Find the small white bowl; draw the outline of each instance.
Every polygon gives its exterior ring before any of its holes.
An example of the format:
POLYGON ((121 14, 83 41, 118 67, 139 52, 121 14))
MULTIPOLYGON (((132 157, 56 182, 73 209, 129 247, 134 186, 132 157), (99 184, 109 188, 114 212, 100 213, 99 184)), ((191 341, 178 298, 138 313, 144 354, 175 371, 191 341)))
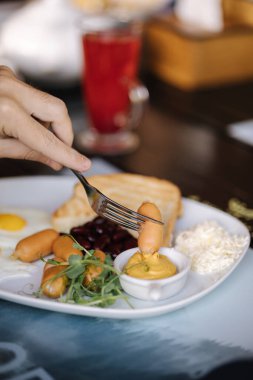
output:
MULTIPOLYGON (((173 248, 161 247, 158 252, 171 259, 170 260, 175 264, 177 269, 177 273, 171 277, 155 280, 146 280, 136 278, 123 273, 120 276, 120 282, 123 289, 126 293, 139 299, 153 301, 162 300, 173 296, 177 293, 184 287, 191 264, 191 259, 173 248)), ((132 248, 119 254, 114 261, 114 268, 121 273, 131 256, 139 250, 138 248, 132 248)))

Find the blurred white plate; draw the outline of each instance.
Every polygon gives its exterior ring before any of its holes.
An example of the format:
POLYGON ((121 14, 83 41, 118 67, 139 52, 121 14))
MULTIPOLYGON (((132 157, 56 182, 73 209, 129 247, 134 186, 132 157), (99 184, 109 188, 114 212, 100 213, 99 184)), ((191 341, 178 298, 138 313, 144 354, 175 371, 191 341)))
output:
POLYGON ((77 9, 81 10, 83 14, 88 16, 100 13, 100 14, 112 16, 121 21, 125 21, 142 20, 155 14, 165 9, 171 4, 173 0, 111 0, 104 6, 104 0, 68 0, 69 3, 77 9))
MULTIPOLYGON (((167 300, 154 302, 141 301, 130 297, 128 298, 135 309, 131 309, 124 301, 119 301, 110 307, 104 309, 100 308, 60 303, 54 300, 35 298, 31 293, 39 288, 43 263, 41 262, 36 263, 38 270, 30 274, 22 276, 15 275, 6 279, 0 280, 0 298, 13 302, 37 308, 66 313, 97 317, 129 319, 148 317, 159 315, 173 311, 195 302, 209 293, 219 286, 235 269, 243 258, 248 248, 248 245, 242 252, 238 260, 229 268, 224 272, 217 275, 201 275, 191 272, 188 277, 186 284, 182 291, 175 296, 167 300)), ((76 181, 71 177, 40 176, 38 177, 23 177, 0 180, 0 197, 2 206, 25 207, 39 207, 47 211, 52 212, 64 201, 68 199, 72 192, 73 185, 76 181)), ((212 207, 188 199, 184 199, 184 216, 177 222, 175 234, 205 220, 215 220, 219 223, 231 233, 246 235, 250 238, 248 230, 240 221, 226 213, 212 207)), ((222 290, 216 289, 217 294, 222 290)))

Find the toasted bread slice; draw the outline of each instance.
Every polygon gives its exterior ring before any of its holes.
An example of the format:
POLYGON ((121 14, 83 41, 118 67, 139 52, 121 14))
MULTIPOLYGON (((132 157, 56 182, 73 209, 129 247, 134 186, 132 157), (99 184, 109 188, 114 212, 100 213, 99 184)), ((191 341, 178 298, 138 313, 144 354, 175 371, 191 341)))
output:
MULTIPOLYGON (((118 174, 100 175, 92 176, 88 178, 89 182, 107 196, 119 203, 135 211, 136 211, 143 202, 148 201, 155 203, 160 210, 162 215, 162 219, 164 223, 164 245, 169 245, 176 220, 181 215, 182 209, 182 201, 180 189, 176 185, 169 181, 147 176, 124 173, 116 173, 118 174)), ((52 222, 55 229, 59 231, 68 233, 72 227, 81 225, 94 218, 96 215, 89 205, 86 194, 82 185, 79 182, 75 185, 72 197, 55 211, 52 216, 52 222)), ((130 231, 135 236, 137 236, 136 232, 130 231)))

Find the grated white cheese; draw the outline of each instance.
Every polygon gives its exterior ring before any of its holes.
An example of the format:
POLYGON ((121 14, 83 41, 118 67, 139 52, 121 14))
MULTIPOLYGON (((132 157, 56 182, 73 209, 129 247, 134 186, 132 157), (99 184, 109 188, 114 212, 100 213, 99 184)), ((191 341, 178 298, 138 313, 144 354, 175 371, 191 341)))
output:
POLYGON ((230 234, 220 225, 215 221, 206 221, 196 225, 192 228, 184 231, 179 234, 176 239, 175 246, 176 249, 190 257, 192 261, 191 268, 192 270, 202 274, 218 272, 223 270, 234 263, 239 258, 248 242, 248 236, 230 234))

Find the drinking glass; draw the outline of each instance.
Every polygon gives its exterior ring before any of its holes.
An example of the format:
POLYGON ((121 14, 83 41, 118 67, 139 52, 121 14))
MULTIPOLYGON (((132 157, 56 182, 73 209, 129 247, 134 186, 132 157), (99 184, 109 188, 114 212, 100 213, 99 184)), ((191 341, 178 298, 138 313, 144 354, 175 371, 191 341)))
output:
POLYGON ((84 67, 82 83, 84 105, 88 115, 89 124, 87 129, 80 133, 78 137, 78 142, 85 150, 92 153, 112 154, 126 153, 136 148, 139 143, 139 138, 133 130, 140 124, 149 94, 146 88, 138 79, 138 74, 142 40, 140 24, 130 23, 124 24, 105 17, 95 17, 82 21, 83 34, 82 39, 84 59, 84 67))

